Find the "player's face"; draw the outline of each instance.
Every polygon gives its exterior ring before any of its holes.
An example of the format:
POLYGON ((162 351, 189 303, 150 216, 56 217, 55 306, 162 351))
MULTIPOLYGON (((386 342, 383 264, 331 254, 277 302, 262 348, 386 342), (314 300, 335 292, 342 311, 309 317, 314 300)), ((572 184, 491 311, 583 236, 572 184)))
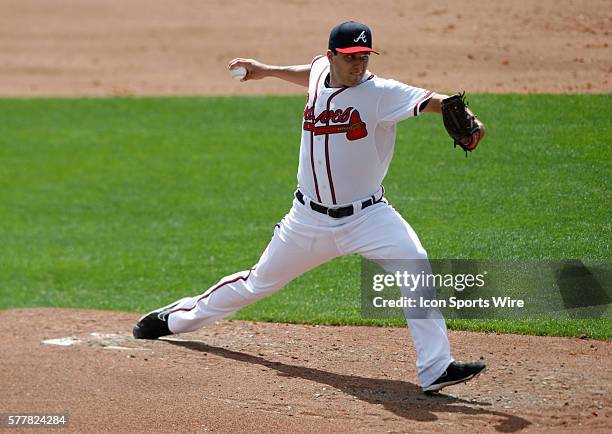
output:
POLYGON ((332 76, 332 85, 337 86, 337 85, 351 87, 356 86, 361 80, 367 69, 370 57, 370 53, 366 52, 350 54, 337 53, 335 56, 330 50, 328 53, 328 59, 330 60, 330 64, 332 76))

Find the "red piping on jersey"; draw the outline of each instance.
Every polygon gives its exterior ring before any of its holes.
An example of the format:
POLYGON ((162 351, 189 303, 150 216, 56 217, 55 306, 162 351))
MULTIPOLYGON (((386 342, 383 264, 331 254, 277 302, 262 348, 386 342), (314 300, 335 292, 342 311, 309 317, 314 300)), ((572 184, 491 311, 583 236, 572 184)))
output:
POLYGON ((430 98, 433 93, 433 91, 428 91, 418 102, 415 106, 414 108, 413 115, 416 116, 418 115, 420 111, 419 108, 423 102, 430 98))
POLYGON ((208 297, 215 291, 225 285, 236 282, 236 281, 241 280, 245 281, 248 279, 255 267, 251 268, 246 276, 239 276, 229 281, 223 282, 208 291, 198 299, 192 307, 188 308, 179 308, 171 310, 170 314, 175 312, 182 311, 190 311, 194 309, 200 301, 208 297))
MULTIPOLYGON (((329 134, 325 134, 325 150, 326 162, 328 178, 332 200, 333 204, 337 204, 333 183, 333 179, 331 171, 330 161, 329 154, 329 134)), ((327 105, 327 110, 330 110, 331 101, 334 97, 348 88, 349 87, 345 87, 340 89, 334 93, 328 98, 327 105)), ((330 119, 328 117, 327 124, 328 129, 329 126, 330 119)))
MULTIPOLYGON (((314 131, 310 131, 310 146, 311 162, 311 166, 315 188, 315 191, 317 196, 317 200, 320 204, 321 200, 316 173, 315 167, 314 156, 314 131)), ((316 109, 316 103, 318 95, 318 88, 320 80, 323 74, 328 68, 324 68, 317 79, 314 91, 314 97, 312 105, 313 113, 316 109)))
POLYGON ((317 56, 312 60, 311 65, 311 69, 312 67, 316 61, 325 56, 323 55, 319 55, 317 56))

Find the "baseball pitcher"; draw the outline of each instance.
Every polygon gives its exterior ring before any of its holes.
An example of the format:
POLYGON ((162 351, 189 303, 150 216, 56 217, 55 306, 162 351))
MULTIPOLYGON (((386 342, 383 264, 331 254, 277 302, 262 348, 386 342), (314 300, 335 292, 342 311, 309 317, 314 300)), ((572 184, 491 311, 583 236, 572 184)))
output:
MULTIPOLYGON (((281 289, 296 277, 338 256, 359 254, 377 263, 390 272, 396 271, 398 260, 415 260, 428 264, 426 252, 413 229, 386 200, 382 184, 393 156, 397 123, 428 112, 441 114, 445 126, 455 145, 467 152, 473 151, 484 136, 484 126, 465 105, 463 95, 448 96, 374 75, 367 68, 373 52, 371 30, 362 23, 343 22, 332 29, 326 54, 314 58, 310 64, 283 67, 264 64, 255 60, 238 58, 229 63, 230 70, 244 68, 242 81, 275 77, 307 88, 307 99, 303 114, 297 185, 291 209, 276 227, 272 238, 255 267, 223 278, 201 295, 184 298, 143 316, 134 327, 133 334, 138 339, 156 339, 162 336, 192 331, 217 321, 281 289)), ((436 308, 417 318, 406 316, 416 350, 419 381, 425 392, 435 392, 447 386, 467 381, 486 368, 483 362, 463 363, 454 361, 451 355, 445 322, 436 308)))

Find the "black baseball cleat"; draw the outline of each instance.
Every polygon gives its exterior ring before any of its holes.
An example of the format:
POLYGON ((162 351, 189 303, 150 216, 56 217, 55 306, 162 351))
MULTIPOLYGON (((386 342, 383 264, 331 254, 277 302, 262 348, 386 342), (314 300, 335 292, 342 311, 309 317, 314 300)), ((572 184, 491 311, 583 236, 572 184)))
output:
POLYGON ((133 328, 133 336, 137 339, 149 339, 153 340, 163 336, 174 334, 168 329, 168 317, 172 308, 178 305, 181 302, 179 301, 172 304, 153 311, 140 318, 137 324, 133 328))
POLYGON ((426 393, 436 392, 445 387, 465 382, 475 377, 485 370, 486 366, 485 363, 480 361, 476 362, 465 363, 453 361, 442 375, 428 387, 424 387, 423 390, 426 393))

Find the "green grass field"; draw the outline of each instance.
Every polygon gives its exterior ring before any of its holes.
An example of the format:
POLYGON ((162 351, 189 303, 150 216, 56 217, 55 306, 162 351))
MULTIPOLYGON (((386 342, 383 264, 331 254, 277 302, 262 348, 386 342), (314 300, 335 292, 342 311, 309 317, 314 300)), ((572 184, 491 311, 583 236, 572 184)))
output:
MULTIPOLYGON (((80 307, 143 312, 182 296, 200 293, 225 275, 252 267, 271 237, 273 226, 290 207, 296 176, 303 96, 295 97, 71 99, 0 100, 0 308, 36 306, 80 307)), ((399 124, 395 158, 385 183, 388 199, 414 227, 431 258, 547 258, 610 259, 610 182, 612 170, 612 94, 602 95, 473 95, 470 104, 488 126, 487 136, 480 148, 466 159, 459 150, 453 148, 438 116, 428 115, 399 124)), ((341 257, 295 280, 284 290, 241 311, 236 318, 277 321, 343 324, 366 324, 359 314, 359 257, 341 257)), ((450 321, 451 328, 559 335, 586 335, 604 340, 612 337, 611 324, 608 320, 556 321, 463 321, 450 321)))

